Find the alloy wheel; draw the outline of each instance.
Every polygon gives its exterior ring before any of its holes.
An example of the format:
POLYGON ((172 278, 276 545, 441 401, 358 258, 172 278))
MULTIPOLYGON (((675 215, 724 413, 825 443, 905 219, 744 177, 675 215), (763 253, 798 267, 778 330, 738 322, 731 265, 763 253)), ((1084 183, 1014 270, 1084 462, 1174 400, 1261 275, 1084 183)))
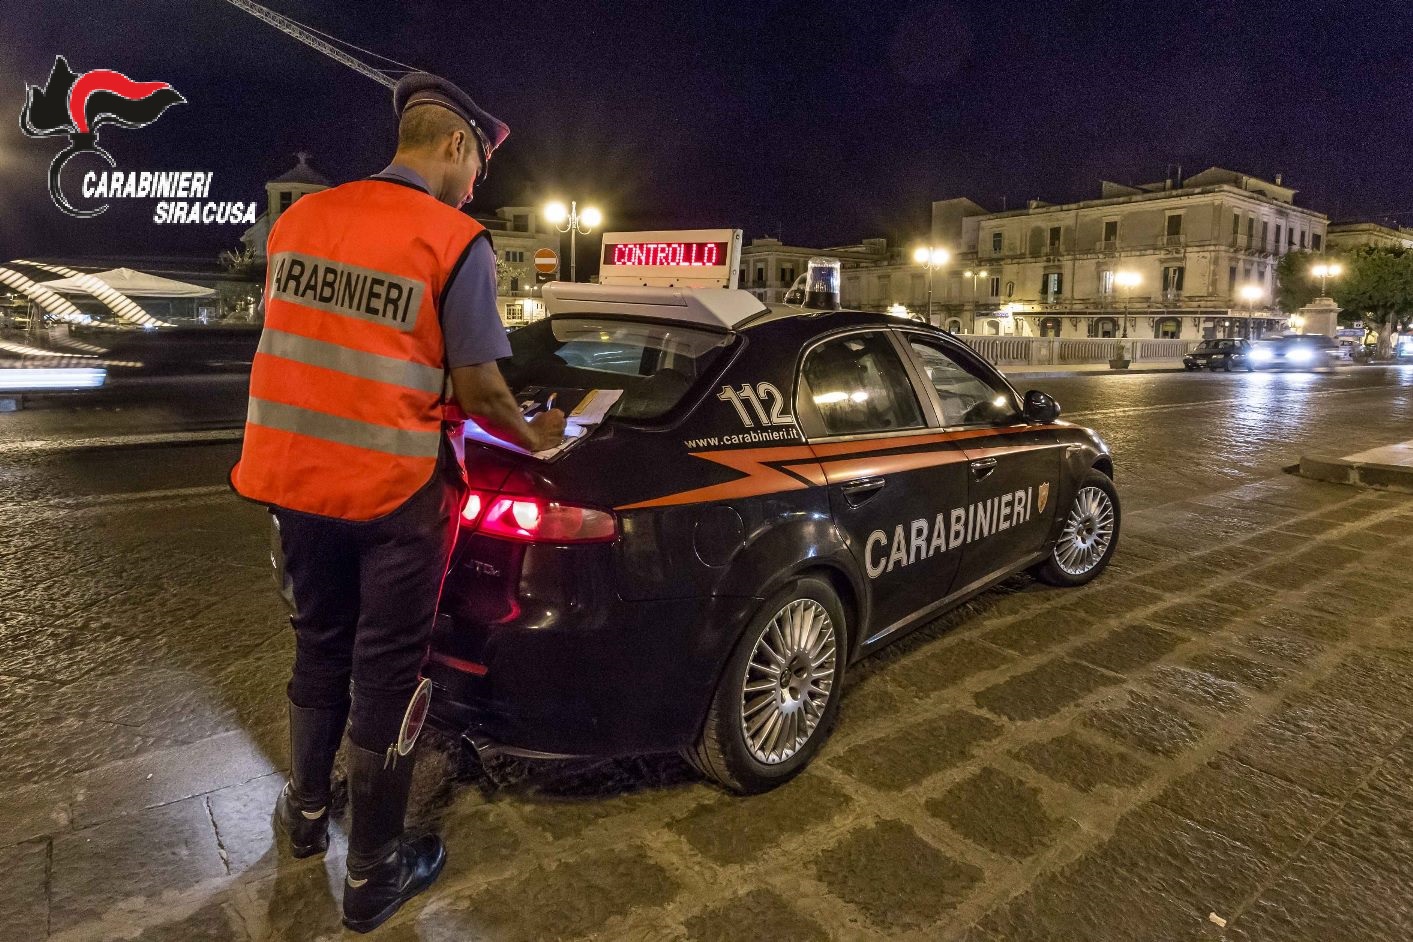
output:
POLYGON ((758 638, 746 667, 741 703, 741 727, 747 748, 755 760, 771 765, 786 761, 805 745, 818 727, 833 690, 838 654, 834 622, 823 605, 810 597, 792 600, 775 615, 758 638))
POLYGON ((1086 574, 1102 561, 1113 539, 1115 514, 1112 500, 1103 489, 1093 486, 1085 486, 1077 494, 1054 550, 1054 560, 1061 570, 1074 577, 1086 574))

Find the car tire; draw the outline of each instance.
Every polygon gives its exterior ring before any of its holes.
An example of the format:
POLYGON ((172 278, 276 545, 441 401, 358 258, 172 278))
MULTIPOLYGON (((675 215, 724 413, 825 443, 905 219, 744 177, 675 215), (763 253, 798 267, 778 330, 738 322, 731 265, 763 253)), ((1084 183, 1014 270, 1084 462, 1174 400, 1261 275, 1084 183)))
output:
POLYGON ((1065 509, 1061 533, 1043 561, 1031 570, 1037 579, 1047 584, 1062 587, 1076 587, 1092 581, 1106 568, 1117 546, 1120 531, 1121 513, 1117 492, 1110 477, 1092 468, 1081 480, 1069 507, 1065 509))
POLYGON ((1228 373, 1232 372, 1233 367, 1230 358, 1224 361, 1224 371, 1228 373))
POLYGON ((765 792, 793 778, 811 761, 827 738, 838 712, 848 651, 848 627, 839 597, 827 580, 807 575, 792 580, 762 605, 739 640, 719 680, 698 742, 683 755, 703 775, 738 795, 765 792), (784 646, 787 659, 784 681, 761 666, 771 663, 767 651, 784 646), (827 678, 800 676, 808 663, 817 671, 827 666, 829 687, 821 707, 814 684, 827 678), (788 730, 788 723, 800 723, 792 749, 783 739, 773 741, 770 729, 788 730), (746 689, 748 683, 763 686, 752 701, 746 689), (813 660, 808 652, 812 646, 818 649, 813 660))

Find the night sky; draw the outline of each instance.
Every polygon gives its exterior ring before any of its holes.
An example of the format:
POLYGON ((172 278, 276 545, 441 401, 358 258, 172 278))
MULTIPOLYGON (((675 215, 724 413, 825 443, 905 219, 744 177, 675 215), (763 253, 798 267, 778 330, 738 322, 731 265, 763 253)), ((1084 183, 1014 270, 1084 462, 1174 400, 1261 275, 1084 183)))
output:
MULTIPOLYGON (((570 196, 602 206, 612 228, 735 227, 808 245, 840 243, 878 234, 902 241, 925 232, 929 200, 968 195, 990 208, 1096 196, 1098 178, 1137 182, 1163 178, 1171 164, 1191 173, 1216 164, 1270 178, 1280 171, 1300 202, 1343 219, 1413 211, 1413 93, 1408 47, 1413 15, 1405 4, 1243 3, 528 3, 269 0, 274 9, 354 43, 451 78, 513 128, 474 209, 570 196)), ((212 199, 263 200, 262 182, 292 166, 300 148, 336 183, 375 172, 390 154, 395 125, 388 91, 220 0, 15 0, 0 18, 6 120, 0 122, 0 260, 27 255, 210 255, 236 244, 241 226, 157 226, 150 200, 118 202, 97 220, 70 220, 49 203, 45 173, 65 139, 25 139, 16 126, 26 83, 43 84, 58 53, 78 72, 107 67, 137 80, 167 80, 188 99, 145 129, 104 128, 99 138, 123 170, 197 169, 215 172, 212 199)))

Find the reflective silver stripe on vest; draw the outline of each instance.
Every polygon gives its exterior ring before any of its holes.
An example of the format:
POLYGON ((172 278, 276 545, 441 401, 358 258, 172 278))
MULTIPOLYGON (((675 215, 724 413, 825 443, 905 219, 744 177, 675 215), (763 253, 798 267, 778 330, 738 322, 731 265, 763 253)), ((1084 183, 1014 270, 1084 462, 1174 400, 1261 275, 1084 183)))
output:
POLYGON ((440 429, 428 431, 407 430, 338 416, 288 404, 250 397, 247 420, 253 424, 360 448, 401 456, 436 459, 442 435, 440 429))
POLYGON ((259 343, 259 352, 317 367, 321 367, 365 379, 408 388, 438 396, 442 394, 445 375, 442 369, 369 352, 266 327, 263 331, 259 343))

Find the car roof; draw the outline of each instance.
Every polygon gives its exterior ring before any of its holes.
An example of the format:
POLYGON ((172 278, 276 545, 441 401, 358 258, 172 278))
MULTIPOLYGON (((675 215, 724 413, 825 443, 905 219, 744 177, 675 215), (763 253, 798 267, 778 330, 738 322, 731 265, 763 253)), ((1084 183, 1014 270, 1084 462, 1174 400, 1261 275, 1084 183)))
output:
POLYGON ((745 322, 766 311, 765 304, 747 291, 723 288, 691 288, 608 285, 588 283, 552 282, 543 286, 542 295, 549 317, 595 315, 634 319, 678 322, 725 331, 733 330, 745 322))

